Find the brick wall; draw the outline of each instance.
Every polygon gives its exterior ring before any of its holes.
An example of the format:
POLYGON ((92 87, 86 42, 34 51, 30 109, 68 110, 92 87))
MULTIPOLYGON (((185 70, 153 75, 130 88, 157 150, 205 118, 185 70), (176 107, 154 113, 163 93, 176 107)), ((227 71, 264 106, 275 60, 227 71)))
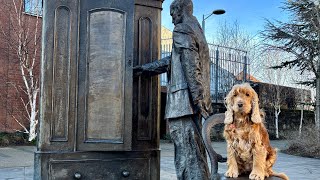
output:
MULTIPOLYGON (((17 40, 17 35, 15 30, 17 21, 14 20, 15 17, 12 4, 11 5, 12 1, 4 0, 0 0, 1 7, 0 8, 0 76, 0 132, 14 132, 23 128, 14 120, 14 117, 26 125, 28 124, 27 114, 22 103, 21 98, 27 99, 25 94, 22 90, 18 88, 18 90, 14 87, 24 87, 21 74, 19 67, 19 62, 17 56, 16 45, 10 44, 17 40)), ((26 23, 30 29, 30 32, 34 32, 36 19, 35 17, 30 15, 24 14, 26 23)), ((39 43, 36 69, 35 76, 38 77, 39 75, 40 49, 40 43, 39 43)), ((38 36, 42 35, 41 34, 41 18, 40 20, 39 29, 38 36)), ((30 43, 33 44, 32 40, 30 43)))

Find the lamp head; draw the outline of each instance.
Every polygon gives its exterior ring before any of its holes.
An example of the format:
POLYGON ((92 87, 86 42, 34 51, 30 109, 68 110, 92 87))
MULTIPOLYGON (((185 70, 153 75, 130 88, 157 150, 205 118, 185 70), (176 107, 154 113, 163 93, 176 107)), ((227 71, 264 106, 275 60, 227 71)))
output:
POLYGON ((226 13, 225 12, 225 10, 221 9, 216 9, 218 10, 214 10, 212 13, 212 14, 219 15, 226 13))

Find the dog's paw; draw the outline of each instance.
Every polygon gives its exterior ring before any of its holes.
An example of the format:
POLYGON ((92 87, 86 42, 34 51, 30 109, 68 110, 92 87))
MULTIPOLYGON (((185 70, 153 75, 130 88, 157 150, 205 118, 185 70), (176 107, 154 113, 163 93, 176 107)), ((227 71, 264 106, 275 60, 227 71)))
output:
POLYGON ((236 178, 240 175, 239 174, 238 170, 231 170, 229 169, 225 174, 226 177, 236 178))
POLYGON ((249 178, 249 179, 254 180, 264 180, 265 178, 265 177, 264 173, 261 173, 257 171, 254 171, 250 173, 249 178))

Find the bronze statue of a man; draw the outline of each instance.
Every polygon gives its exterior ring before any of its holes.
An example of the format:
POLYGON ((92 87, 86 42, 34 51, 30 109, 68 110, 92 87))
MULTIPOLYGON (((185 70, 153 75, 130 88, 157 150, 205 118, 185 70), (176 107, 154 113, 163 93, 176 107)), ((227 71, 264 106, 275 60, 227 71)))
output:
POLYGON ((193 4, 191 0, 174 0, 170 7, 170 13, 172 17, 172 21, 175 26, 173 32, 173 44, 171 56, 166 57, 160 60, 134 68, 134 73, 137 75, 141 74, 148 75, 156 75, 164 72, 168 72, 167 99, 165 113, 165 118, 168 119, 170 134, 174 143, 175 151, 175 166, 178 179, 192 179, 203 180, 208 179, 209 174, 203 142, 200 134, 202 126, 200 117, 207 118, 212 112, 210 93, 210 80, 209 76, 210 66, 209 49, 203 32, 198 21, 193 15, 193 4))

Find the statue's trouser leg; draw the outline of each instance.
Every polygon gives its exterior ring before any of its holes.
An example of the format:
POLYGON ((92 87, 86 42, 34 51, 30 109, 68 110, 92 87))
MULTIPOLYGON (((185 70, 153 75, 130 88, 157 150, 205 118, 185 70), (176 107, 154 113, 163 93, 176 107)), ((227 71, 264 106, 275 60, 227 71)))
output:
POLYGON ((200 137, 199 131, 196 129, 195 120, 198 119, 193 116, 184 116, 186 117, 174 118, 168 120, 170 133, 172 139, 174 143, 175 151, 175 164, 177 176, 178 180, 205 180, 209 179, 209 173, 208 167, 206 161, 206 157, 205 153, 203 149, 203 143, 200 137))
POLYGON ((202 126, 202 117, 199 113, 198 115, 191 116, 193 117, 193 122, 195 123, 197 130, 200 139, 201 143, 199 143, 199 145, 201 153, 202 154, 204 155, 204 158, 207 166, 207 156, 204 141, 203 143, 203 138, 200 137, 201 136, 202 128, 203 124, 202 126))

